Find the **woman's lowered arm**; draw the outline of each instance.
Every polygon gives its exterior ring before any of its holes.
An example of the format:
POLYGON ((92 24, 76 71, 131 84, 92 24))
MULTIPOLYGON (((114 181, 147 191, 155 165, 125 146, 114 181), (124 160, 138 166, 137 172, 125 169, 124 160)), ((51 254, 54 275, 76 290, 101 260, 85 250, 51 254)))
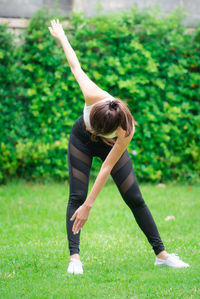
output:
POLYGON ((120 127, 119 127, 116 133, 117 137, 118 137, 113 147, 107 156, 101 167, 100 171, 90 192, 90 193, 85 201, 83 205, 90 207, 92 207, 97 196, 103 187, 107 180, 112 169, 117 162, 120 158, 126 149, 131 140, 133 136, 135 131, 135 127, 133 127, 133 131, 132 132, 128 137, 124 137, 125 133, 125 131, 120 127))
POLYGON ((96 85, 86 74, 82 69, 78 59, 75 52, 71 46, 65 33, 59 21, 52 20, 51 23, 52 27, 48 27, 50 31, 51 35, 59 40, 63 48, 68 62, 71 70, 79 85, 82 91, 86 101, 86 104, 89 105, 93 104, 98 101, 106 97, 109 97, 110 95, 109 93, 103 90, 96 85))

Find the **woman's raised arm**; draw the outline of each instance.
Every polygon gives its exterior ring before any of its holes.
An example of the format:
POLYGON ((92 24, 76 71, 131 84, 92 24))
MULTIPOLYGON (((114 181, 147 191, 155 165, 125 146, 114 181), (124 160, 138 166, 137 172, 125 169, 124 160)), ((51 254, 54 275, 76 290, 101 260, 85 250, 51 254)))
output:
POLYGON ((75 53, 68 40, 67 36, 66 36, 61 24, 60 24, 58 18, 57 21, 53 20, 51 22, 51 26, 53 27, 48 27, 50 31, 51 35, 59 40, 64 50, 67 59, 71 70, 75 77, 82 91, 86 101, 86 104, 89 105, 94 104, 94 103, 99 101, 104 98, 107 97, 111 96, 109 93, 103 90, 94 83, 86 74, 82 69, 75 53))

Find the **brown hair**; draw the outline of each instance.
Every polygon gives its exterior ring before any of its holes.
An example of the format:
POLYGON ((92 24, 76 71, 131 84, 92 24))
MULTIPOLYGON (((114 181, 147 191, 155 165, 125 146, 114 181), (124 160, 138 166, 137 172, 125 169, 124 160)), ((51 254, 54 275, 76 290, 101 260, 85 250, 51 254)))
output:
MULTIPOLYGON (((113 101, 105 102, 97 102, 92 108, 90 112, 90 122, 92 129, 91 141, 97 142, 96 136, 100 134, 103 135, 110 134, 114 131, 120 126, 126 131, 125 138, 131 134, 133 128, 133 124, 137 124, 133 117, 129 108, 127 104, 119 98, 115 98, 113 101)), ((99 136, 106 144, 113 146, 116 140, 115 138, 106 138, 99 136)))

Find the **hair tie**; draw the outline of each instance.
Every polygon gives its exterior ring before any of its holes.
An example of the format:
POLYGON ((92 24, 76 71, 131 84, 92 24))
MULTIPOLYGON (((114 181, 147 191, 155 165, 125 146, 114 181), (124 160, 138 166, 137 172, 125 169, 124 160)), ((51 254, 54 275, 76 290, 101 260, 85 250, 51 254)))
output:
POLYGON ((115 109, 116 109, 117 105, 116 101, 115 100, 111 100, 109 104, 109 107, 115 109))

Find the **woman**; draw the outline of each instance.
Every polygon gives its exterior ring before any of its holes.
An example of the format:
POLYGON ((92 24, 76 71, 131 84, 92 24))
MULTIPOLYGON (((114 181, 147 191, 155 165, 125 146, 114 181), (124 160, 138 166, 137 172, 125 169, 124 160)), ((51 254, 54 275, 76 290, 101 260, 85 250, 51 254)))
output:
POLYGON ((110 174, 115 182, 124 201, 130 208, 139 226, 146 236, 156 256, 154 266, 163 265, 177 268, 188 267, 189 265, 180 260, 176 254, 170 254, 166 252, 153 218, 143 198, 138 185, 127 149, 135 131, 135 121, 127 105, 122 100, 114 98, 107 92, 98 87, 95 83, 91 81, 82 69, 75 53, 70 44, 58 19, 51 21, 51 27, 48 27, 51 35, 59 40, 63 48, 70 67, 83 93, 85 99, 84 114, 76 120, 72 128, 69 139, 68 152, 69 177, 70 191, 67 209, 67 229, 70 257, 70 261, 68 269, 68 273, 82 274, 83 270, 79 252, 80 232, 88 218, 91 209, 97 196, 107 180, 110 174), (97 156, 101 158, 103 162, 99 173, 88 197, 87 196, 90 170, 93 156, 97 156))

